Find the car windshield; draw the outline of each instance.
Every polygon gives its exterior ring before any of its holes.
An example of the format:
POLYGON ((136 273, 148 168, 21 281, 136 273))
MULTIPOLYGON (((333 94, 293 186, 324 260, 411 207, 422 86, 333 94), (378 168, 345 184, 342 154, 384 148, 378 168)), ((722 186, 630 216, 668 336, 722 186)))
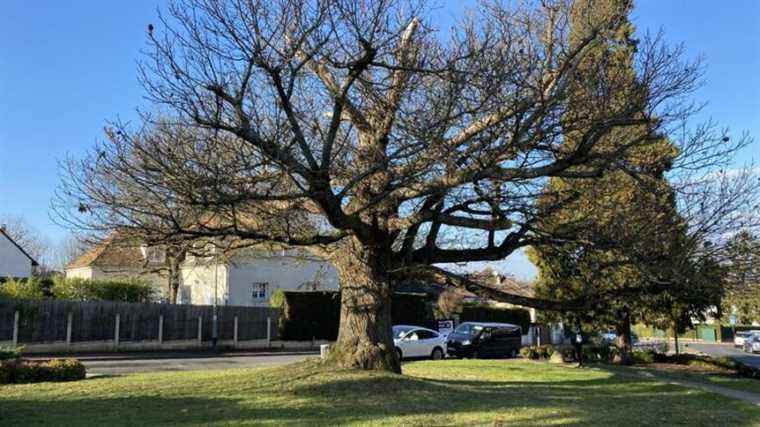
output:
POLYGON ((415 329, 414 327, 408 326, 394 326, 392 329, 394 339, 395 338, 401 338, 405 335, 410 331, 415 329))
POLYGON ((484 328, 480 325, 476 325, 465 323, 460 325, 456 328, 455 333, 464 335, 473 336, 480 332, 484 328))
POLYGON ((738 332, 735 334, 739 337, 747 337, 751 334, 748 332, 738 332))

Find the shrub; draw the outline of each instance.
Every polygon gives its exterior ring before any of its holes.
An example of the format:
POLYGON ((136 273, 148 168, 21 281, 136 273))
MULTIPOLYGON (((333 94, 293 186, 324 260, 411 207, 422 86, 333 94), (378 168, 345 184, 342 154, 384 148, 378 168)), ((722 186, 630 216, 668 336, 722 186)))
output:
POLYGON ((285 301, 285 293, 282 288, 277 288, 273 293, 270 298, 270 306, 274 308, 283 308, 285 301))
POLYGON ((104 300, 125 302, 142 303, 152 302, 155 298, 155 290, 152 284, 138 279, 116 280, 92 280, 77 278, 69 278, 57 277, 53 280, 52 293, 55 298, 77 300, 104 300))
POLYGON ((652 350, 646 350, 642 351, 633 351, 631 354, 634 364, 650 364, 655 362, 655 356, 656 352, 652 350))
POLYGON ((84 379, 86 375, 86 369, 82 363, 75 359, 53 359, 47 362, 13 361, 5 361, 0 363, 0 384, 17 383, 31 383, 47 381, 53 381, 58 382, 84 379))
POLYGON ((284 292, 284 302, 282 308, 282 313, 279 320, 279 336, 285 340, 298 340, 325 339, 331 341, 337 339, 340 315, 340 296, 339 292, 321 291, 314 292, 284 292))
POLYGON ((12 361, 0 361, 0 384, 8 384, 12 383, 13 375, 13 369, 10 367, 16 362, 12 361))
POLYGON ((549 345, 544 345, 540 346, 525 346, 520 349, 520 353, 522 357, 534 360, 544 359, 548 359, 554 354, 555 350, 553 346, 549 345))
POLYGON ((23 347, 5 346, 0 346, 0 361, 7 360, 14 360, 20 358, 23 347))
POLYGON ((560 346, 557 348, 557 352, 561 353, 562 359, 566 362, 571 362, 575 361, 575 351, 573 347, 568 345, 564 345, 566 346, 560 346))
POLYGON ((548 360, 552 363, 565 363, 566 361, 565 357, 563 356, 562 352, 558 351, 555 351, 548 360))
POLYGON ((520 354, 523 358, 532 359, 534 360, 538 358, 537 356, 537 352, 534 346, 525 346, 520 349, 520 354))
POLYGON ((537 352, 538 357, 542 359, 546 359, 550 358, 554 351, 552 347, 553 346, 547 345, 537 346, 537 352))
POLYGON ((75 359, 52 359, 44 365, 48 375, 48 381, 71 381, 83 379, 86 377, 86 368, 82 363, 75 359))
POLYGON ((42 363, 32 362, 21 362, 21 361, 10 365, 12 370, 12 381, 15 383, 32 383, 45 381, 46 379, 47 370, 42 363))
POLYGON ((583 356, 584 358, 584 362, 598 362, 607 363, 611 361, 614 354, 612 347, 609 345, 584 345, 582 349, 583 356))
POLYGON ((28 279, 14 279, 6 280, 4 283, 0 284, 0 298, 13 299, 40 299, 44 297, 43 287, 39 279, 35 278, 28 279))

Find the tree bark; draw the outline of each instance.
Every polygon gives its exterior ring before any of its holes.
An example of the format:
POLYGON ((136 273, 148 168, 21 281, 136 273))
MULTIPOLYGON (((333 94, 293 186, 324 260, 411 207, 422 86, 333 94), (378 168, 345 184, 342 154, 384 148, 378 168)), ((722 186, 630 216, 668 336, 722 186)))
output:
POLYGON ((177 258, 172 256, 173 257, 167 257, 168 270, 168 279, 167 277, 169 292, 169 304, 177 304, 178 291, 180 284, 181 280, 180 275, 180 263, 177 258))
POLYGON ((617 341, 618 353, 616 354, 613 362, 618 364, 627 365, 632 364, 632 358, 631 354, 632 350, 631 327, 630 314, 629 309, 625 308, 620 311, 620 319, 616 325, 617 341))
POLYGON ((381 253, 361 248, 355 243, 352 250, 340 251, 335 261, 341 281, 341 307, 339 335, 337 341, 330 349, 328 362, 338 367, 371 370, 382 370, 400 373, 401 369, 392 338, 391 302, 392 288, 387 273, 388 265, 384 260, 381 253))
POLYGON ((679 354, 678 335, 678 326, 674 327, 674 339, 675 353, 677 357, 679 354))

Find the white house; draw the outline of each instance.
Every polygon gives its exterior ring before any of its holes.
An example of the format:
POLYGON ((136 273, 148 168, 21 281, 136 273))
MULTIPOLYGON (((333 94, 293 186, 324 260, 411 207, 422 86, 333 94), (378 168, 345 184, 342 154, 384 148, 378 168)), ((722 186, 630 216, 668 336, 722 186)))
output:
MULTIPOLYGON (((233 254, 198 257, 189 255, 181 265, 181 284, 177 302, 185 304, 213 305, 267 306, 273 293, 279 289, 290 291, 325 290, 338 290, 338 274, 332 264, 305 251, 297 249, 274 250, 261 247, 238 249, 233 254)), ((168 286, 165 271, 159 271, 164 261, 160 248, 148 248, 137 246, 116 245, 109 239, 69 264, 66 269, 66 277, 77 277, 89 279, 126 278, 139 278, 154 283, 163 296, 168 295, 168 286)))
POLYGON ((257 248, 249 248, 237 252, 232 256, 224 258, 207 257, 201 258, 190 257, 182 264, 182 286, 180 292, 180 300, 185 303, 210 305, 216 300, 217 304, 224 304, 240 306, 268 306, 270 298, 278 289, 289 291, 337 290, 339 282, 337 272, 332 264, 305 251, 296 249, 276 250, 257 248))
POLYGON ((35 260, 18 244, 7 234, 4 228, 0 227, 0 278, 10 277, 11 278, 27 278, 31 276, 38 265, 37 261, 35 260))

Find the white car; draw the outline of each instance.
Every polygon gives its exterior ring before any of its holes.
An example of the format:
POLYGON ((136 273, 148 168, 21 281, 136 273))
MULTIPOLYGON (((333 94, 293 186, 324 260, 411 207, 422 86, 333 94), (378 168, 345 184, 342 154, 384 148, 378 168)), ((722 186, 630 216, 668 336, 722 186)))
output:
POLYGON ((750 333, 747 331, 739 331, 741 332, 736 332, 734 338, 734 346, 737 347, 743 347, 745 342, 746 338, 750 336, 750 333))
POLYGON ((734 343, 735 347, 744 347, 745 342, 747 338, 753 334, 760 334, 760 330, 750 330, 746 331, 742 331, 736 332, 734 340, 734 343))
POLYGON ((392 327, 393 333, 394 343, 399 359, 408 358, 430 358, 434 360, 439 360, 444 358, 447 349, 445 336, 433 330, 421 327, 409 325, 396 325, 392 327))

